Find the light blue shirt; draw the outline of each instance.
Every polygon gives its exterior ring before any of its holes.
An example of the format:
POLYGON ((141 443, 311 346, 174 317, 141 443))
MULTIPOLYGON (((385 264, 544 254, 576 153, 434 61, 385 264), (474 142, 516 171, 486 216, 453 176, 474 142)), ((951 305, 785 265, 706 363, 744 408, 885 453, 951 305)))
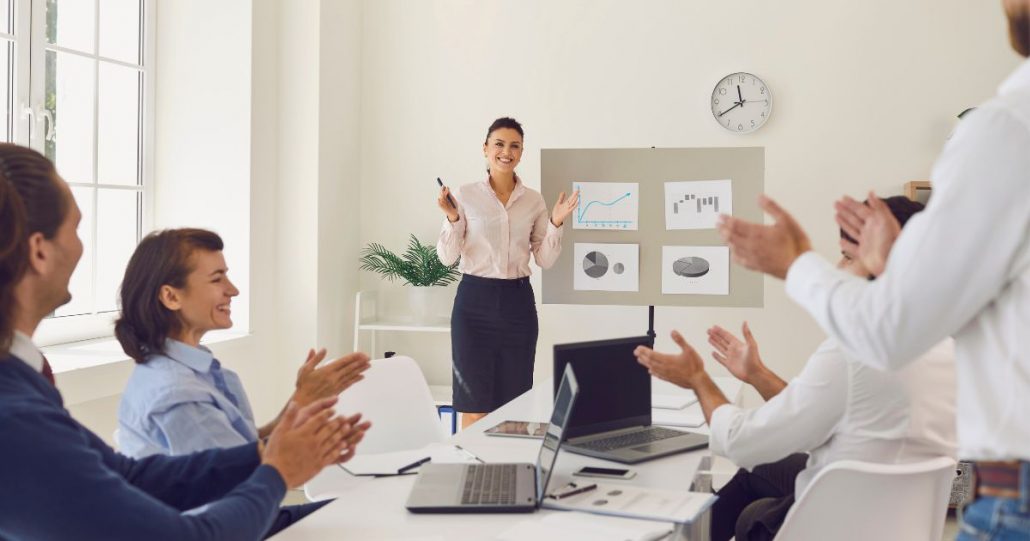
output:
POLYGON ((135 458, 156 454, 179 455, 212 448, 225 448, 256 441, 258 433, 251 407, 238 375, 222 367, 207 348, 191 346, 168 338, 164 354, 150 355, 146 362, 135 367, 120 402, 118 445, 122 453, 135 458))

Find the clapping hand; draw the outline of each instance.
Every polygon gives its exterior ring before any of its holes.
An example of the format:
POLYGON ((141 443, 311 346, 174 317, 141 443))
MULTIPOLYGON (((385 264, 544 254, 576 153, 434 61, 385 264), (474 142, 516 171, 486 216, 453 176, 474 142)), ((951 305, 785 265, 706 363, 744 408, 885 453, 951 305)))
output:
POLYGON ((811 249, 810 241, 804 231, 789 213, 784 210, 773 200, 764 195, 759 198, 759 206, 774 218, 774 223, 770 225, 754 223, 724 215, 720 217, 718 229, 725 242, 729 245, 735 262, 747 268, 784 279, 790 267, 799 256, 811 249))
POLYGON ((714 326, 708 330, 709 343, 715 350, 712 355, 714 359, 728 369, 733 376, 746 383, 752 383, 754 377, 762 372, 765 368, 758 351, 758 345, 753 336, 746 321, 742 326, 744 342, 720 326, 714 326))
POLYGON ((635 349, 634 354, 640 364, 646 367, 651 375, 685 388, 693 388, 697 378, 705 373, 703 361, 694 348, 688 344, 678 331, 673 331, 670 336, 681 347, 681 352, 677 354, 660 353, 644 346, 639 346, 635 349))
POLYGON ((369 355, 359 352, 351 353, 318 367, 319 363, 326 357, 326 350, 322 349, 317 352, 310 349, 306 360, 298 371, 295 394, 293 398, 300 406, 304 406, 319 399, 338 395, 355 383, 363 379, 362 373, 370 367, 369 355))
POLYGON ((561 227, 565 220, 579 204, 580 193, 577 189, 567 201, 566 198, 566 192, 561 192, 552 212, 551 221, 556 227, 561 227))
MULTIPOLYGON (((326 466, 337 463, 343 457, 353 456, 354 427, 348 420, 336 417, 333 407, 338 399, 334 397, 316 401, 303 408, 292 402, 288 404, 280 421, 270 435, 261 455, 262 462, 276 469, 289 489, 295 488, 307 482, 316 475, 326 466)), ((359 432, 367 430, 367 426, 359 432)))
POLYGON ((889 208, 874 192, 870 192, 867 205, 846 196, 835 204, 836 220, 845 233, 857 241, 857 244, 842 238, 840 242, 841 249, 849 258, 857 260, 874 276, 879 276, 885 269, 888 257, 894 243, 900 234, 901 228, 900 224, 889 208))

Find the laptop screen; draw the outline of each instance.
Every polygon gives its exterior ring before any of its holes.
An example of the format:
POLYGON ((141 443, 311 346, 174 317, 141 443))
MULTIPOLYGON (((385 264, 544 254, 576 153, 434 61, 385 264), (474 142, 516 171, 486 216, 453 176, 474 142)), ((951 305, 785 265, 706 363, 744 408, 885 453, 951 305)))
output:
POLYGON ((646 426, 651 424, 651 377, 643 366, 638 363, 633 353, 636 347, 641 345, 653 347, 653 339, 646 335, 637 337, 554 345, 554 367, 556 381, 566 365, 574 365, 577 378, 582 390, 578 400, 578 405, 566 429, 566 436, 570 438, 636 426, 646 426))
POLYGON ((554 403, 551 419, 541 445, 537 461, 537 501, 542 503, 561 444, 565 437, 565 427, 570 417, 579 392, 579 387, 573 370, 570 365, 564 371, 554 403))

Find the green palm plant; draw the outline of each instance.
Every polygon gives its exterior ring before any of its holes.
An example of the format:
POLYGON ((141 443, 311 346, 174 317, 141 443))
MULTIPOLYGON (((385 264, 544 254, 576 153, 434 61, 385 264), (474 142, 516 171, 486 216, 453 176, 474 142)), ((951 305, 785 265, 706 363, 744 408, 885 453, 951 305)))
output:
POLYGON ((396 278, 402 279, 406 285, 421 286, 444 286, 454 282, 461 276, 457 268, 457 262, 449 266, 443 264, 439 259, 435 247, 423 244, 412 234, 406 251, 399 256, 377 243, 371 243, 362 250, 361 270, 375 272, 392 281, 396 278))

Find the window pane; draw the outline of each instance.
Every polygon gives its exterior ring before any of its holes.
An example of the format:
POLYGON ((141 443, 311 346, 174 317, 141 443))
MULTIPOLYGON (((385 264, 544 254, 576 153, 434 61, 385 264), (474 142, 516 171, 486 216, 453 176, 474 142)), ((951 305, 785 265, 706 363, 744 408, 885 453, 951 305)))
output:
POLYGON ((86 187, 71 187, 72 192, 82 214, 82 218, 78 227, 78 234, 83 244, 83 254, 71 278, 69 287, 72 297, 71 302, 55 310, 55 316, 65 316, 92 313, 93 301, 92 287, 93 283, 93 260, 94 256, 93 241, 93 197, 94 189, 86 187))
POLYGON ((67 48, 94 54, 94 31, 96 22, 95 5, 94 0, 46 0, 46 32, 48 42, 67 48))
POLYGON ((7 142, 11 142, 12 138, 11 127, 11 118, 12 104, 9 102, 11 97, 9 91, 10 85, 12 81, 11 66, 9 54, 15 45, 7 40, 0 40, 0 119, 2 119, 2 125, 0 125, 0 140, 7 142))
POLYGON ((142 63, 139 57, 141 31, 140 10, 141 0, 100 0, 99 9, 99 52, 100 56, 137 64, 142 63))
POLYGON ((46 156, 51 159, 64 179, 70 182, 93 183, 93 152, 94 130, 93 126, 95 61, 70 54, 46 50, 46 109, 52 116, 55 124, 53 139, 46 142, 46 156))
POLYGON ((8 33, 12 33, 11 26, 11 14, 10 12, 11 4, 10 0, 0 0, 0 32, 8 33))
POLYGON ((99 189, 97 217, 97 282, 97 312, 117 310, 117 294, 129 259, 137 243, 137 228, 138 196, 135 190, 99 189))
POLYGON ((140 72, 135 69, 101 61, 99 69, 98 160, 98 183, 105 184, 138 185, 138 169, 140 90, 140 72))

